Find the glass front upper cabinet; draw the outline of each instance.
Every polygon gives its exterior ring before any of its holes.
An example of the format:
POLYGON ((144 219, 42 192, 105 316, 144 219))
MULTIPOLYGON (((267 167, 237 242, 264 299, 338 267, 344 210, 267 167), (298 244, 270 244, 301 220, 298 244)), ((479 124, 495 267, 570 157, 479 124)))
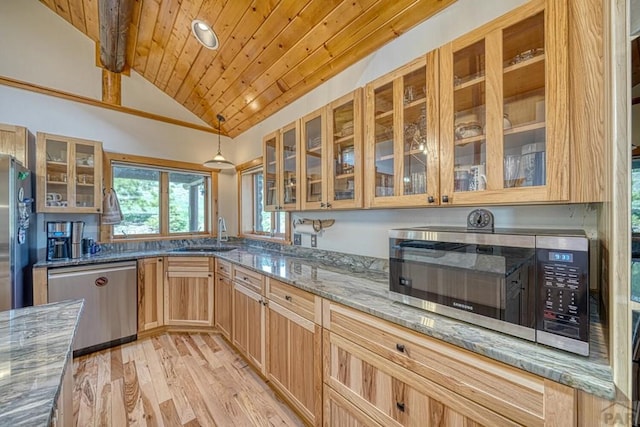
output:
POLYGON ((437 52, 431 52, 425 56, 367 85, 367 97, 365 117, 368 122, 366 136, 365 149, 367 162, 365 166, 365 184, 368 206, 418 206, 436 202, 438 189, 437 179, 438 167, 437 109, 438 89, 436 84, 437 68, 437 52))
POLYGON ((264 176, 263 187, 264 207, 265 211, 275 211, 279 205, 277 185, 279 181, 277 177, 278 141, 280 137, 279 132, 275 132, 264 137, 263 142, 263 164, 264 176))
POLYGON ((299 208, 299 187, 298 178, 299 162, 298 147, 299 133, 298 122, 294 122, 281 130, 281 148, 279 156, 280 164, 280 180, 279 184, 280 196, 280 201, 279 210, 295 210, 299 208))
POLYGON ((327 156, 328 160, 327 167, 328 173, 327 208, 355 208, 362 207, 362 89, 358 89, 328 104, 328 133, 327 156))
POLYGON ((38 133, 36 151, 37 176, 36 209, 40 212, 95 213, 101 211, 102 203, 102 147, 100 142, 47 134, 38 133))
POLYGON ((324 180, 324 161, 326 157, 325 150, 325 127, 326 123, 325 114, 324 108, 301 118, 302 163, 301 172, 301 182, 305 184, 300 188, 302 192, 302 201, 301 210, 317 209, 326 207, 326 194, 324 180))
POLYGON ((441 145, 441 202, 455 204, 551 201, 563 200, 568 197, 567 169, 569 137, 567 123, 567 36, 562 25, 553 24, 547 15, 549 7, 558 7, 557 3, 538 0, 530 3, 517 14, 511 14, 445 45, 440 49, 441 69, 441 109, 440 113, 441 145))

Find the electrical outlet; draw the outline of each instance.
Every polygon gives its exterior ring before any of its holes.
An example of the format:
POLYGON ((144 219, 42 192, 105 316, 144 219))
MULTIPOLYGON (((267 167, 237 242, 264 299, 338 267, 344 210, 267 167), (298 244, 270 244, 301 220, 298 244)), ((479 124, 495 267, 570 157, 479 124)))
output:
POLYGON ((294 233, 294 245, 300 246, 301 244, 301 234, 297 233, 294 233))
POLYGON ((316 248, 317 246, 317 235, 313 234, 311 236, 311 246, 312 248, 316 248))

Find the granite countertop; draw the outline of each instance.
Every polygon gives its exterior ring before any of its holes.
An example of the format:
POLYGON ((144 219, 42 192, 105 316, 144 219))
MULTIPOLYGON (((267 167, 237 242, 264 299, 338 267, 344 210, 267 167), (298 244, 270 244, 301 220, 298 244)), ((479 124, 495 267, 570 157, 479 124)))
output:
POLYGON ((72 343, 83 304, 83 301, 66 301, 57 303, 0 312, 0 425, 23 426, 50 426, 52 415, 57 400, 68 359, 72 356, 72 343))
POLYGON ((388 288, 388 273, 351 267, 344 265, 337 266, 305 257, 298 257, 247 246, 239 246, 236 250, 225 252, 176 252, 169 250, 106 253, 96 256, 65 261, 43 262, 36 265, 53 267, 117 261, 156 256, 215 256, 254 270, 325 298, 368 313, 391 322, 469 350, 526 371, 610 400, 615 399, 615 387, 609 362, 604 334, 598 322, 592 322, 590 357, 584 357, 554 349, 412 307, 396 302, 390 298, 388 288))

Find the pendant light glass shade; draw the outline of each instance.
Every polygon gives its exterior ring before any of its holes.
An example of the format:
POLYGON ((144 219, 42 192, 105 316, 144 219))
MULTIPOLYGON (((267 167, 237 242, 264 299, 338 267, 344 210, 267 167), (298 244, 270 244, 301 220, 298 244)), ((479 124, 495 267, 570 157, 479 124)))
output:
POLYGON ((212 159, 205 162, 202 164, 206 167, 221 169, 230 169, 236 166, 230 161, 224 158, 224 157, 221 153, 220 143, 221 126, 221 122, 225 121, 225 119, 222 115, 218 114, 217 117, 219 123, 218 130, 218 150, 216 155, 212 159))

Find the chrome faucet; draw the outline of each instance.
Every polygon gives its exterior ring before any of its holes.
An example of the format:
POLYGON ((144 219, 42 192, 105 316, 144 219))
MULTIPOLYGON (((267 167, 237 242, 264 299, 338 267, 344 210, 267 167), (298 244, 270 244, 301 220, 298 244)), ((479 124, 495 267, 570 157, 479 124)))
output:
POLYGON ((225 219, 221 216, 218 219, 218 226, 217 241, 219 246, 221 242, 225 242, 228 241, 228 237, 227 232, 225 219))

